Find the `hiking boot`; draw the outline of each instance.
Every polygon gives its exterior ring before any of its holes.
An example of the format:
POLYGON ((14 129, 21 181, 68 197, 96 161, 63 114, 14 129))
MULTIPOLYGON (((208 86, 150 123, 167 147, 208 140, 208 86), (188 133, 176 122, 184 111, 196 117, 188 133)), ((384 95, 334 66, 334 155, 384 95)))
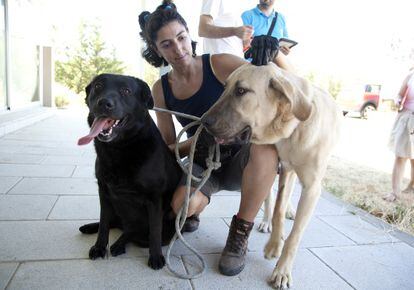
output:
POLYGON ((229 233, 227 240, 226 245, 221 255, 219 263, 219 271, 224 275, 229 276, 233 276, 238 274, 244 269, 245 263, 245 257, 247 249, 249 235, 253 227, 254 222, 248 222, 242 219, 238 218, 234 215, 230 226, 229 233))
POLYGON ((197 230, 199 226, 200 221, 199 216, 198 214, 194 214, 186 219, 186 220, 181 231, 182 232, 193 232, 197 230))

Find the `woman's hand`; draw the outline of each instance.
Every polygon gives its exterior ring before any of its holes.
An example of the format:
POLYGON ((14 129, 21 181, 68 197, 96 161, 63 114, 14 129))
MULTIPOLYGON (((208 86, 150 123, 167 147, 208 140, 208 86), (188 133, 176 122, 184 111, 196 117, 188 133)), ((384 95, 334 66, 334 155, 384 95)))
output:
MULTIPOLYGON (((194 139, 192 136, 191 138, 179 143, 179 151, 180 159, 189 155, 191 149, 191 145, 194 139)), ((175 142, 171 144, 168 144, 169 149, 175 154, 176 143, 175 142)))

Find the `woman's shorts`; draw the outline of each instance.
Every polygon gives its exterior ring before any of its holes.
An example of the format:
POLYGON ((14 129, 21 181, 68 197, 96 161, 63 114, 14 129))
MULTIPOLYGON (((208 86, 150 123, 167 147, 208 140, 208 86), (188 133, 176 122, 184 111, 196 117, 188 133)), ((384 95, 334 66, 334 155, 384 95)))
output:
MULTIPOLYGON (((211 195, 221 190, 240 190, 243 171, 248 162, 249 158, 250 150, 250 143, 242 146, 238 152, 228 160, 223 162, 222 163, 220 168, 216 170, 212 171, 210 177, 202 187, 200 190, 208 199, 210 202, 211 195)), ((192 174, 197 177, 201 177, 201 174, 206 170, 201 166, 194 162, 192 174)), ((187 175, 184 173, 180 181, 179 186, 186 186, 187 180, 187 175)), ((196 188, 200 182, 192 181, 192 187, 196 188)), ((185 160, 188 162, 188 159, 185 160)))
POLYGON ((414 112, 404 110, 398 113, 391 132, 390 136, 389 145, 390 149, 394 152, 396 156, 405 158, 414 159, 414 112))

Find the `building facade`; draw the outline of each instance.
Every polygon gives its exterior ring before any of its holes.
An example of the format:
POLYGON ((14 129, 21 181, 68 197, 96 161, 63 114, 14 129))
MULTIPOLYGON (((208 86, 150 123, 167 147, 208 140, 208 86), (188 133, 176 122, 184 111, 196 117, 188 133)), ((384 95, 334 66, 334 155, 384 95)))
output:
POLYGON ((49 74, 52 74, 50 57, 51 51, 50 47, 44 45, 44 41, 40 18, 41 11, 36 0, 1 0, 0 14, 0 114, 8 111, 12 111, 52 104, 48 98, 51 98, 43 93, 51 94, 51 78, 49 74))

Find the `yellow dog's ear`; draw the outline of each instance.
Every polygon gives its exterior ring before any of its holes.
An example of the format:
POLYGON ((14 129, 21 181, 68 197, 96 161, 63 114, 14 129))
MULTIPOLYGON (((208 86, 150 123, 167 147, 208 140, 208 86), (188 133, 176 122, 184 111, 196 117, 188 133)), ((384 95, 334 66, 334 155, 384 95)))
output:
POLYGON ((277 73, 279 74, 271 79, 270 80, 269 87, 278 91, 285 95, 291 104, 292 112, 297 119, 301 121, 306 121, 309 117, 312 111, 312 107, 310 102, 307 97, 311 93, 311 89, 309 84, 307 80, 298 77, 286 72, 281 73, 277 73))

